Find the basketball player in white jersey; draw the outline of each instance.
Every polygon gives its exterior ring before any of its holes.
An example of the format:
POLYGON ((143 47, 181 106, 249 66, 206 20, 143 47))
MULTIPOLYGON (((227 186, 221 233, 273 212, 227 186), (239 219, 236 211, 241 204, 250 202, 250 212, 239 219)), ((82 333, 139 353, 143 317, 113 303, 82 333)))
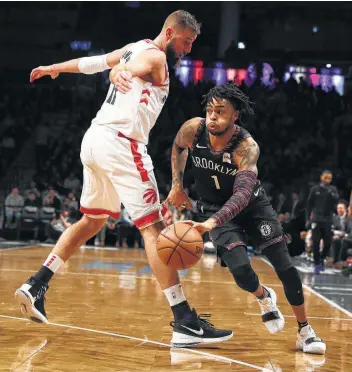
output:
POLYGON ((149 39, 130 44, 107 55, 83 58, 34 69, 31 74, 31 82, 46 75, 56 78, 62 72, 93 74, 114 67, 110 74, 111 83, 106 99, 83 139, 81 149, 81 160, 83 164, 84 180, 81 202, 82 219, 67 229, 62 235, 40 270, 16 291, 15 295, 24 315, 36 322, 48 322, 44 307, 44 295, 48 288, 48 283, 53 275, 84 243, 98 232, 104 225, 108 216, 119 217, 121 203, 123 203, 136 226, 140 229, 151 268, 165 294, 174 315, 172 345, 177 346, 191 346, 201 343, 212 343, 225 341, 232 337, 232 331, 215 329, 207 320, 198 317, 196 311, 191 309, 180 285, 177 271, 162 263, 156 252, 156 241, 160 232, 164 227, 159 195, 153 171, 153 165, 146 148, 150 131, 155 123, 168 95, 169 87, 168 64, 172 66, 185 55, 191 51, 192 45, 200 31, 200 25, 192 15, 180 9, 168 16, 160 33, 153 41, 149 39))

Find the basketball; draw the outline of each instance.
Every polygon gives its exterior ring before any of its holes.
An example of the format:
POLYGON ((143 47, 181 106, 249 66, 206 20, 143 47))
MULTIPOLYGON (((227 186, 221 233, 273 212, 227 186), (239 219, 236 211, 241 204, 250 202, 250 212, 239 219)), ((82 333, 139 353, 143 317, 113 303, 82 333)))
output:
POLYGON ((175 269, 180 270, 186 269, 192 267, 199 261, 203 254, 204 246, 202 237, 198 231, 190 225, 183 223, 175 223, 162 230, 157 239, 157 251, 160 258, 165 264, 170 266, 175 269))

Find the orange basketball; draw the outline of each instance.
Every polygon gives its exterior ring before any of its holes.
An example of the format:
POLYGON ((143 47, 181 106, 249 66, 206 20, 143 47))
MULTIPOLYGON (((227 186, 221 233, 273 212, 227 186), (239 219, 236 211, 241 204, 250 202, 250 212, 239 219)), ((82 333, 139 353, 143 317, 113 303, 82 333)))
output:
POLYGON ((166 265, 170 265, 173 269, 181 270, 189 268, 195 265, 199 261, 203 254, 204 246, 202 237, 198 231, 191 226, 187 224, 179 222, 171 225, 162 230, 157 239, 157 251, 160 258, 166 265))

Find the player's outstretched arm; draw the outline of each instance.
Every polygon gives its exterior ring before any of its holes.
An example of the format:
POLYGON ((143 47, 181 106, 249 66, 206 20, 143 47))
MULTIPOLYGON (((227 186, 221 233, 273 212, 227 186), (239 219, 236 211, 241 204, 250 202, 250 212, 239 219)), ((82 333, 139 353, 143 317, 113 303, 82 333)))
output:
POLYGON ((172 188, 167 199, 167 201, 179 209, 181 209, 185 207, 192 208, 191 203, 183 188, 183 176, 188 156, 188 150, 192 145, 196 134, 200 124, 201 118, 193 118, 184 123, 178 132, 173 144, 172 151, 171 165, 172 167, 172 188))
POLYGON ((75 73, 92 74, 104 71, 118 64, 120 60, 127 45, 123 48, 119 49, 107 54, 98 56, 85 57, 71 60, 47 66, 40 66, 32 70, 30 76, 30 83, 45 76, 49 76, 53 79, 57 78, 60 73, 75 73))

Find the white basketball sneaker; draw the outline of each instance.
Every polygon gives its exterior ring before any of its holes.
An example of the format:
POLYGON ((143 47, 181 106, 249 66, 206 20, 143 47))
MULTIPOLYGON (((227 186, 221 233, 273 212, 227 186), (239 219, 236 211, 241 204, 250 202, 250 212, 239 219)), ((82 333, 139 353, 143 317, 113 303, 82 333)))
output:
POLYGON ((261 300, 257 299, 258 302, 261 309, 262 319, 265 325, 269 332, 273 334, 283 330, 285 323, 284 317, 283 316, 276 304, 277 300, 277 296, 274 290, 270 288, 265 287, 268 292, 269 292, 269 296, 261 300))
POLYGON ((305 353, 317 354, 324 355, 326 350, 326 345, 324 341, 316 336, 316 334, 311 326, 307 325, 300 330, 297 334, 296 348, 303 351, 305 353))

